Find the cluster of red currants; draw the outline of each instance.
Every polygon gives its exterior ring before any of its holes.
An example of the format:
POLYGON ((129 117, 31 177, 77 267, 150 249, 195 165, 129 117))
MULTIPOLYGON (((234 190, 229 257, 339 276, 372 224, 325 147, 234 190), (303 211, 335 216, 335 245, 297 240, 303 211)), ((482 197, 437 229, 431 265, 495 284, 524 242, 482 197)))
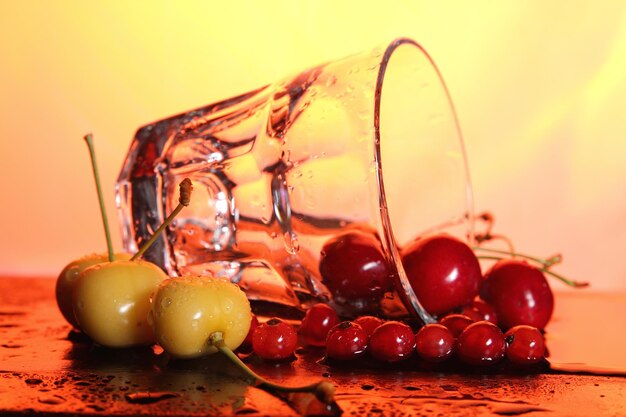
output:
MULTIPOLYGON (((402 262, 412 289, 427 312, 438 319, 438 323, 424 325, 416 331, 407 324, 399 321, 385 321, 371 315, 361 316, 352 321, 341 322, 335 310, 327 304, 318 304, 309 309, 298 330, 284 321, 272 319, 264 324, 252 327, 249 337, 249 343, 256 355, 266 359, 283 359, 292 356, 300 340, 302 344, 325 347, 328 359, 351 360, 366 354, 381 361, 396 362, 416 354, 426 362, 442 362, 454 355, 469 365, 483 365, 496 363, 506 356, 511 363, 530 364, 540 362, 545 356, 544 338, 541 331, 549 321, 553 312, 554 298, 543 272, 548 272, 540 260, 538 267, 518 258, 500 256, 503 252, 489 253, 486 257, 499 259, 483 276, 476 252, 462 241, 443 233, 416 240, 401 250, 402 262)), ((377 305, 386 294, 393 291, 395 278, 376 234, 365 231, 352 231, 329 240, 321 250, 320 271, 324 283, 331 293, 335 304, 344 303, 340 311, 345 314, 345 305, 377 305)))
MULTIPOLYGON (((259 325, 255 317, 253 327, 247 340, 256 355, 267 360, 280 360, 292 357, 299 342, 310 346, 325 347, 327 357, 334 360, 347 361, 361 358, 367 353, 375 359, 386 362, 398 362, 417 354, 423 361, 434 363, 444 362, 455 354, 463 362, 470 365, 484 365, 495 364, 506 356, 510 362, 517 364, 532 364, 542 361, 545 351, 543 335, 535 327, 524 325, 515 326, 504 333, 493 323, 494 315, 490 312, 476 321, 464 314, 453 314, 445 316, 439 323, 423 325, 416 333, 408 324, 398 321, 386 321, 374 316, 361 316, 352 321, 339 322, 338 314, 327 304, 316 304, 308 310, 298 330, 288 323, 276 318, 259 325)), ((477 301, 476 306, 486 306, 483 302, 477 301)), ((472 306, 472 314, 479 314, 472 306)))

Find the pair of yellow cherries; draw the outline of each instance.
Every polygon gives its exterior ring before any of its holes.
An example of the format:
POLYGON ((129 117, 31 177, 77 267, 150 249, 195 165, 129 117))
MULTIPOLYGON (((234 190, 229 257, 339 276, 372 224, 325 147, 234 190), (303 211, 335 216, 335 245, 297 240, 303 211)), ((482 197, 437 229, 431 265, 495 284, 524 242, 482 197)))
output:
POLYGON ((218 348, 207 342, 215 334, 219 334, 225 345, 234 350, 243 342, 249 330, 252 316, 248 300, 239 287, 227 281, 209 277, 191 276, 171 279, 157 266, 139 258, 160 233, 190 201, 192 184, 188 178, 181 182, 179 204, 161 226, 134 256, 125 253, 113 254, 96 162, 92 136, 88 134, 85 138, 91 155, 93 171, 99 198, 109 253, 88 255, 72 262, 65 267, 57 280, 56 295, 58 306, 65 319, 75 328, 82 331, 101 346, 118 348, 159 343, 172 357, 191 358, 215 352, 218 348))
POLYGON ((68 322, 102 346, 119 348, 158 343, 173 357, 188 358, 206 355, 218 350, 208 342, 213 333, 220 332, 226 346, 233 350, 243 342, 249 330, 251 319, 250 305, 245 295, 236 285, 221 279, 196 276, 169 278, 157 265, 141 260, 131 260, 129 254, 117 254, 111 263, 106 255, 93 254, 71 262, 62 272, 57 282, 57 302, 62 313, 68 322))

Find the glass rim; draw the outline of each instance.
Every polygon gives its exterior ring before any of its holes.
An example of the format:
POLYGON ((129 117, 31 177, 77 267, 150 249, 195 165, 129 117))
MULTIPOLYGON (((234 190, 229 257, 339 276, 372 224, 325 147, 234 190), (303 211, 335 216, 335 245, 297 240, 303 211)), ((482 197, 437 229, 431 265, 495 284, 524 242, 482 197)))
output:
POLYGON ((395 237, 388 209, 381 153, 381 146, 380 119, 381 101, 386 71, 393 53, 401 46, 406 45, 412 46, 427 59, 439 80, 441 89, 447 101, 454 126, 459 147, 461 152, 466 184, 465 194, 468 225, 468 240, 472 243, 474 234, 473 227, 474 208, 473 203, 473 193, 467 157, 462 134, 456 111, 447 87, 439 70, 431 57, 421 45, 409 38, 399 38, 392 41, 386 48, 379 64, 374 97, 374 159, 376 166, 376 179, 379 191, 378 195, 379 213, 382 231, 381 239, 383 248, 389 257, 390 266, 394 269, 394 278, 397 290, 403 303, 412 315, 416 315, 425 323, 435 322, 432 316, 423 308, 411 286, 403 266, 399 249, 399 245, 395 237))

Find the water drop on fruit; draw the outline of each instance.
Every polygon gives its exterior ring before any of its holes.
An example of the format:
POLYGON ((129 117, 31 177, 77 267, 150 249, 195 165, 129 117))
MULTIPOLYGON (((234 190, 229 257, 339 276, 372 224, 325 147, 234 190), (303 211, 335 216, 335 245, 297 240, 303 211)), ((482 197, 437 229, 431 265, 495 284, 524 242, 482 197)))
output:
POLYGON ((165 308, 169 307, 172 303, 172 299, 170 298, 164 298, 161 302, 161 307, 165 308))

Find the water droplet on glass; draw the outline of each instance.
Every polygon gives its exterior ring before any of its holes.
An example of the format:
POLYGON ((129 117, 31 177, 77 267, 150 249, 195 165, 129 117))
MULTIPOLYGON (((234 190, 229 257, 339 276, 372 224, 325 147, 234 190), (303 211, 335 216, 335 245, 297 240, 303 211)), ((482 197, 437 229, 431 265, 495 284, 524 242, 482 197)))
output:
POLYGON ((336 76, 332 75, 326 80, 326 87, 330 87, 336 84, 337 80, 336 76))
POLYGON ((294 233, 286 232, 283 237, 284 237, 284 245, 287 252, 291 254, 297 254, 300 248, 299 246, 299 242, 296 234, 294 233))

